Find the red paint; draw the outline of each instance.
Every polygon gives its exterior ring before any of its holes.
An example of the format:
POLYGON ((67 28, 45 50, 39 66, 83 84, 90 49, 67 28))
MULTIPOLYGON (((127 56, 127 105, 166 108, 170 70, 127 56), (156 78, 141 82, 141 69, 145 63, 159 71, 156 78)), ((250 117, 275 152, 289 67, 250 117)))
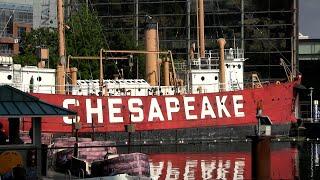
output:
MULTIPOLYGON (((91 96, 60 95, 56 94, 32 94, 43 101, 63 107, 63 102, 67 99, 71 99, 79 102, 79 106, 69 104, 68 108, 78 112, 82 126, 79 132, 91 132, 93 123, 96 132, 125 131, 125 125, 130 123, 129 119, 130 115, 128 107, 128 100, 134 98, 140 99, 143 106, 143 116, 142 122, 133 122, 137 131, 144 130, 154 130, 199 127, 228 125, 226 126, 249 125, 254 125, 257 123, 256 116, 257 103, 261 101, 263 109, 263 114, 268 116, 272 120, 274 124, 278 124, 296 122, 294 114, 295 96, 293 88, 298 82, 286 83, 280 85, 272 84, 259 89, 248 89, 239 91, 215 93, 201 94, 166 96, 143 96, 139 97, 129 96, 111 96, 107 97, 91 96), (97 108, 97 101, 102 101, 101 107, 103 119, 103 123, 98 123, 98 118, 97 114, 92 114, 92 123, 88 123, 87 114, 86 99, 91 101, 91 108, 97 108), (165 99, 169 97, 173 97, 179 100, 179 112, 172 112, 172 120, 168 120, 168 116, 165 99), (151 100, 153 97, 159 105, 164 119, 154 118, 148 121, 151 100), (216 117, 206 116, 202 119, 200 118, 202 107, 202 101, 207 97, 216 117), (216 99, 217 95, 220 100, 225 96, 227 97, 225 105, 231 117, 227 117, 224 112, 219 118, 216 99), (197 119, 187 120, 186 115, 184 101, 184 97, 194 97, 196 101, 188 103, 189 108, 194 106, 194 110, 188 111, 190 115, 197 115, 197 119), (119 98, 122 104, 114 104, 112 108, 119 108, 120 113, 114 113, 115 118, 110 119, 109 114, 108 101, 119 98), (238 108, 237 111, 244 113, 244 117, 237 117, 235 110, 233 99, 233 95, 240 95, 243 99, 236 102, 238 104, 242 104, 244 108, 238 108), (123 122, 114 123, 115 119, 120 117, 123 118, 123 122)), ((42 130, 45 132, 71 132, 72 126, 63 122, 63 117, 44 117, 42 120, 42 130)), ((22 125, 22 130, 30 130, 30 119, 24 118, 22 125)), ((137 117, 139 113, 131 113, 131 117, 137 117)), ((132 105, 136 108, 142 108, 136 104, 132 105)), ((171 103, 169 108, 175 104, 171 103)))

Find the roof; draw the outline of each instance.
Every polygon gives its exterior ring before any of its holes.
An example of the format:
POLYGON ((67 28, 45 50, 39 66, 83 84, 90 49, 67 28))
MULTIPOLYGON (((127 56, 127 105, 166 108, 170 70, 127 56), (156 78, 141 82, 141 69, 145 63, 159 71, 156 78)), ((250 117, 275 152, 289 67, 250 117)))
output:
POLYGON ((259 118, 261 126, 262 125, 272 125, 272 122, 268 116, 260 116, 259 118))
POLYGON ((8 85, 0 86, 0 117, 31 117, 54 116, 59 116, 76 115, 77 113, 73 111, 69 110, 65 108, 50 104, 40 100, 40 99, 29 94, 21 91, 8 85))

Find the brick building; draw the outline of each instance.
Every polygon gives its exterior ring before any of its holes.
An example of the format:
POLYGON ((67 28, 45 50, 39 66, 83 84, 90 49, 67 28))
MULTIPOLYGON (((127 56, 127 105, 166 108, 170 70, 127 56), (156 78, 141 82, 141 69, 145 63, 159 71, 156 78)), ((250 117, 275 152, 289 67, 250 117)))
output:
POLYGON ((0 3, 0 56, 11 56, 19 54, 19 41, 23 33, 31 31, 33 20, 33 10, 32 5, 25 4, 7 3, 0 3))

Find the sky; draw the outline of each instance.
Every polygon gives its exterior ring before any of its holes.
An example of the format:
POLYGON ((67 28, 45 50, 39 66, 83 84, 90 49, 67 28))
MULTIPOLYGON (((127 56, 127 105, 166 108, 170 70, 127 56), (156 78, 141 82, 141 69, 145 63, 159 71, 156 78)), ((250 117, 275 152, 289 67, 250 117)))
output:
POLYGON ((316 38, 320 39, 320 0, 299 0, 299 9, 300 7, 299 14, 299 32, 300 32, 304 35, 309 36, 309 38, 316 38))

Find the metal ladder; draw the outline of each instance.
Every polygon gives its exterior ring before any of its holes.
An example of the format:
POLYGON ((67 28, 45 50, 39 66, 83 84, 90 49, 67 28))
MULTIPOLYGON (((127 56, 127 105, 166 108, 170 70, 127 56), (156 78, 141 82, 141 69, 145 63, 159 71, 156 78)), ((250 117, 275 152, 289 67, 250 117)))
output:
POLYGON ((21 65, 19 64, 13 64, 13 86, 18 89, 23 90, 22 87, 23 89, 22 84, 22 72, 21 65))

